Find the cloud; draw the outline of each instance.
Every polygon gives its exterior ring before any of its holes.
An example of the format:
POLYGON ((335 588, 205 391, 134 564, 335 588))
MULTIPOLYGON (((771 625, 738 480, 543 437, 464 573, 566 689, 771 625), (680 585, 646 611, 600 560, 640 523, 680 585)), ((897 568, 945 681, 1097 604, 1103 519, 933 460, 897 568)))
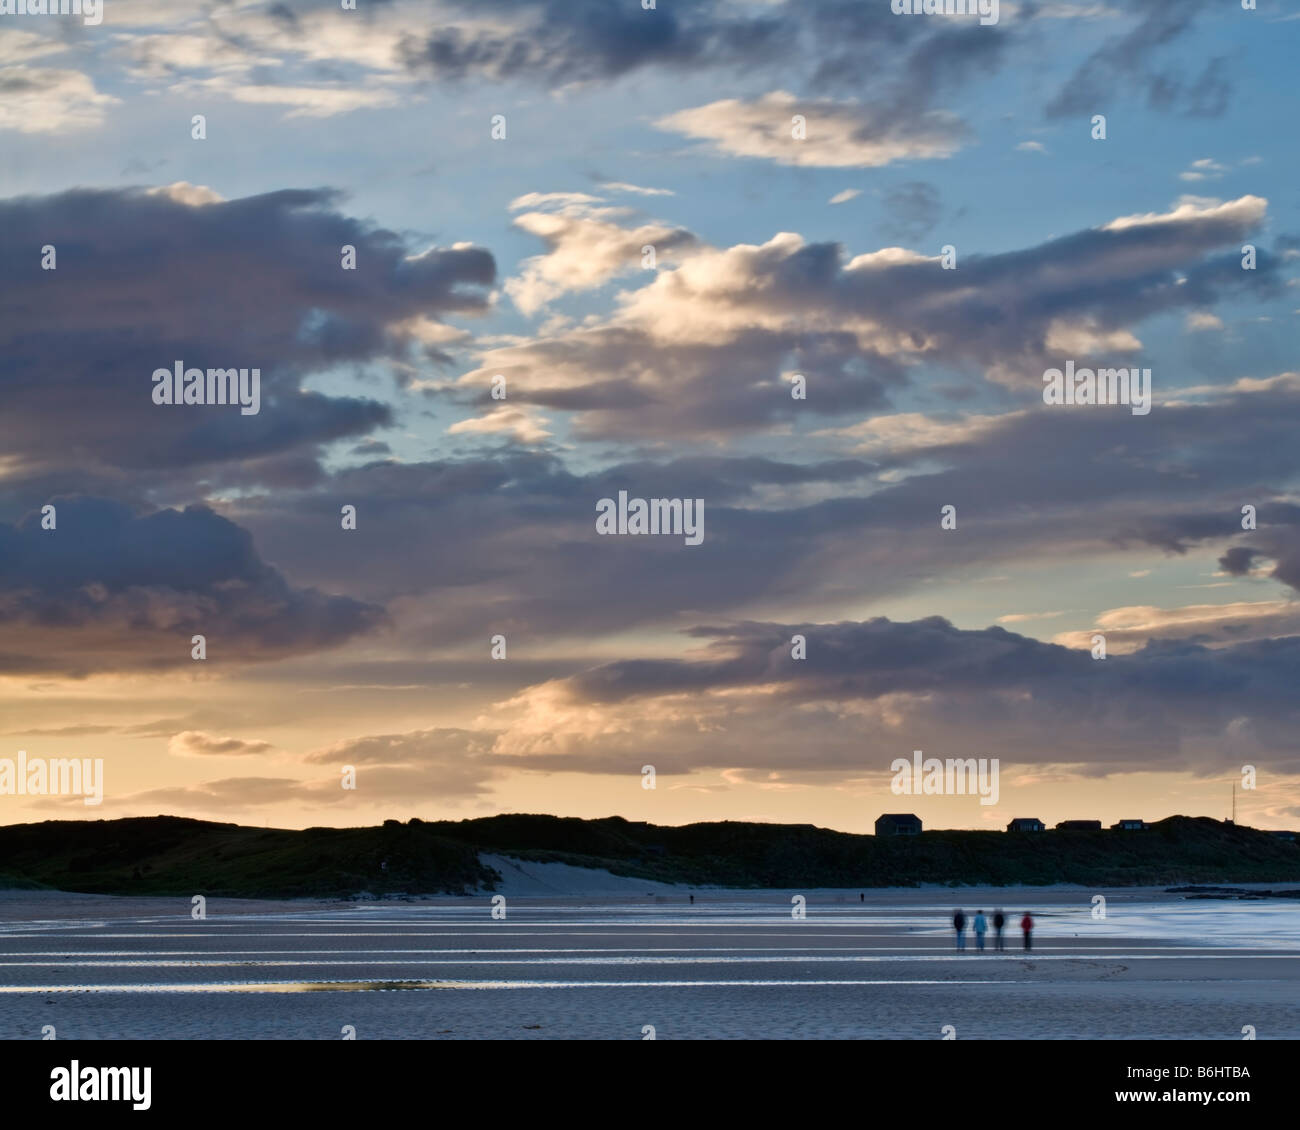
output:
POLYGON ((1185 181, 1199 181, 1207 179, 1218 179, 1227 170, 1227 166, 1208 158, 1193 161, 1191 168, 1179 174, 1180 178, 1185 181))
POLYGON ((346 87, 259 85, 239 85, 228 92, 235 101, 262 105, 282 105, 291 107, 288 118, 323 118, 364 109, 377 109, 399 104, 402 99, 398 91, 346 87))
POLYGON ((337 804, 349 798, 349 793, 341 789, 338 780, 308 782, 288 777, 263 777, 250 776, 226 778, 185 786, 164 787, 105 799, 105 807, 138 811, 165 809, 206 813, 236 812, 254 808, 287 804, 302 808, 337 804))
POLYGON ((1153 553, 1192 555, 1208 569, 1232 548, 1270 556, 1266 571, 1233 562, 1233 570, 1300 587, 1300 524, 1260 483, 1289 483, 1300 474, 1300 454, 1286 440, 1288 422, 1300 411, 1300 384, 1271 381, 1179 403, 1161 403, 1147 418, 1106 410, 1070 412, 1038 406, 994 415, 885 415, 805 440, 809 455, 798 461, 741 456, 633 457, 587 470, 585 455, 510 449, 465 458, 344 468, 317 484, 239 500, 231 512, 269 556, 305 582, 327 590, 343 589, 390 608, 395 625, 390 647, 425 655, 431 639, 448 648, 481 639, 485 622, 508 634, 513 648, 591 641, 651 624, 660 630, 698 619, 699 611, 738 616, 769 607, 817 608, 848 600, 863 606, 905 593, 917 598, 940 584, 1056 564, 1113 578, 1117 567, 1148 567, 1153 553), (603 538, 594 533, 595 503, 623 488, 636 496, 705 498, 704 544, 687 549, 671 539, 603 538), (386 556, 336 534, 338 498, 356 500, 372 538, 400 540, 405 552, 386 556), (937 534, 938 506, 951 500, 961 513, 960 553, 937 534), (1240 529, 1242 497, 1259 499, 1260 530, 1240 529))
POLYGON ((258 740, 248 740, 231 737, 225 737, 201 731, 188 730, 173 735, 168 744, 169 755, 184 757, 221 756, 252 756, 271 752, 274 748, 270 743, 258 740))
POLYGON ((27 31, 17 30, 11 24, 7 24, 4 37, 0 41, 0 65, 24 63, 52 54, 60 54, 67 50, 67 45, 56 38, 27 31))
POLYGON ((676 195, 672 190, 649 187, 643 187, 623 182, 606 182, 599 185, 602 190, 648 196, 672 196, 676 195))
POLYGON ((647 11, 636 5, 615 8, 604 0, 387 0, 341 21, 310 0, 282 0, 217 7, 160 24, 152 5, 135 11, 133 0, 117 0, 115 25, 124 31, 99 52, 137 81, 167 80, 172 87, 206 82, 211 93, 230 93, 239 83, 279 81, 290 87, 344 73, 362 89, 429 81, 445 85, 506 81, 550 90, 611 83, 640 72, 664 73, 672 80, 704 71, 795 78, 806 88, 869 90, 903 110, 930 89, 957 85, 975 70, 991 68, 1017 34, 1013 26, 994 37, 951 26, 951 21, 898 20, 885 5, 844 4, 843 0, 769 0, 744 7, 727 0, 692 0, 647 11))
MULTIPOLYGON (((1241 68, 1207 37, 1211 5, 1004 5, 1004 24, 894 18, 884 0, 675 0, 652 11, 604 0, 388 0, 342 16, 312 0, 219 4, 183 12, 118 0, 112 36, 5 36, 0 53, 79 97, 29 106, 34 130, 100 119, 123 153, 106 170, 144 186, 0 200, 0 606, 0 659, 21 724, 47 730, 25 693, 106 733, 172 741, 182 757, 242 756, 253 772, 165 793, 196 811, 403 804, 412 796, 480 799, 518 770, 683 771, 703 765, 770 788, 853 779, 918 739, 958 752, 982 733, 1025 763, 1214 768, 1244 735, 1287 758, 1292 708, 1260 673, 1291 674, 1290 591, 1300 583, 1300 523, 1291 509, 1300 463, 1290 436, 1300 386, 1274 366, 1276 341, 1259 334, 1216 369, 1217 338, 1183 335, 1282 315, 1297 303, 1235 313, 1279 298, 1292 244, 1263 198, 1135 198, 1046 238, 985 222, 1006 200, 960 201, 937 175, 898 164, 970 144, 974 124, 1003 131, 986 155, 1044 152, 1033 121, 980 115, 1018 85, 1040 106, 1072 96, 1122 129, 1124 99, 1156 113, 1215 114, 1241 68), (363 108, 402 103, 438 125, 440 189, 424 211, 311 187, 243 197, 236 163, 210 169, 126 163, 152 125, 136 113, 166 93, 240 123, 332 115, 334 142, 381 145, 392 122, 363 108), (1113 410, 1055 412, 1040 402, 1043 367, 1151 363, 1157 408, 1144 420, 1113 410), (149 374, 175 362, 261 367, 261 414, 152 406, 149 374), (596 537, 594 503, 618 491, 705 500, 705 543, 596 537), (508 110, 515 143, 563 112, 548 150, 583 178, 547 182, 527 160, 466 206, 464 177, 487 158, 486 103, 508 110), (954 612, 967 627, 979 607, 1008 627, 1042 635, 1107 620, 1114 670, 1074 648, 993 632, 866 620, 877 612, 954 612), (1162 609, 1147 573, 1188 583, 1213 577, 1224 605, 1162 609), (725 202, 686 231, 675 195, 655 182, 725 202), (1034 610, 1045 576, 1079 588, 1060 617, 1034 610), (788 631, 808 625, 819 670, 788 667, 788 631), (296 694, 313 708, 288 753, 281 713, 296 694), (1070 75, 1111 32, 1128 57, 1070 75), (1255 273, 1240 271, 1240 243, 1270 237, 1255 273), (485 632, 509 635, 511 663, 487 662, 485 632), (363 800, 337 788, 341 764, 361 768, 363 800), (507 266, 461 240, 502 236, 507 266), (339 533, 341 503, 359 506, 360 534, 339 533), (42 531, 30 511, 57 502, 60 528, 42 531), (960 531, 938 533, 938 505, 958 507, 960 531), (208 664, 189 660, 189 634, 208 635, 208 664), (511 230, 478 214, 511 199, 511 230), (1260 529, 1240 529, 1242 501, 1260 506, 1260 529), (463 730, 430 731, 420 702, 463 730), (935 251, 959 243, 958 269, 945 271, 935 251), (788 193, 748 176, 777 166, 788 193), (58 246, 58 270, 39 270, 44 243, 58 246), (358 249, 358 271, 340 270, 342 245, 358 249), (495 374, 509 378, 509 401, 490 398, 495 374), (1066 42, 1065 71, 1039 65, 1066 42), (789 136, 794 113, 807 116, 807 139, 789 136), (807 378, 807 401, 790 398, 794 374, 807 378), (698 160, 705 147, 747 161, 698 160), (849 608, 856 628, 825 625, 849 608)), ((1193 192, 1216 191, 1239 158, 1194 147, 1165 169, 1193 192)), ((81 135, 8 133, 17 148, 81 135)), ((63 184, 38 162, 26 188, 63 184)))
POLYGON ((555 85, 610 80, 646 66, 736 65, 742 61, 773 55, 782 47, 779 37, 786 22, 782 11, 729 14, 723 4, 697 3, 675 10, 666 6, 648 13, 639 6, 613 7, 600 0, 474 0, 446 5, 452 17, 443 16, 432 29, 405 38, 399 46, 402 60, 414 73, 443 80, 463 80, 473 77, 523 80, 555 85))
POLYGON ((1220 773, 1224 737, 1243 732, 1242 718, 1273 771, 1300 770, 1300 743, 1293 728, 1300 714, 1287 685, 1300 659, 1300 638, 1207 648, 1170 640, 1098 662, 1087 652, 1036 641, 996 627, 962 631, 938 616, 919 620, 789 624, 750 622, 691 630, 706 646, 690 659, 627 660, 594 667, 570 678, 534 685, 492 711, 498 753, 520 766, 622 774, 642 758, 663 773, 705 768, 821 772, 825 781, 887 776, 890 760, 918 748, 938 756, 998 756, 1006 770, 1017 764, 1058 765, 1091 775, 1145 769, 1220 773), (806 659, 792 658, 791 637, 806 637, 806 659), (972 735, 997 733, 995 748, 972 735))
POLYGON ((879 227, 887 237, 916 243, 923 239, 937 226, 941 217, 940 193, 934 186, 925 182, 911 181, 893 188, 884 195, 883 204, 888 220, 879 227))
POLYGON ((296 588, 257 555, 250 534, 203 506, 138 514, 118 503, 87 497, 54 498, 57 528, 43 530, 41 515, 33 512, 15 526, 0 525, 0 671, 11 673, 54 672, 79 676, 101 671, 171 669, 191 664, 191 638, 197 634, 207 638, 207 663, 221 668, 335 647, 382 624, 383 609, 345 596, 330 596, 310 588, 296 588))
POLYGON ((1194 605, 1164 609, 1152 606, 1131 606, 1107 610, 1096 618, 1094 629, 1058 634, 1052 641, 1067 647, 1089 649, 1094 631, 1105 635, 1108 653, 1124 653, 1136 651, 1154 640, 1186 640, 1208 647, 1238 644, 1250 640, 1265 640, 1283 636, 1300 636, 1300 606, 1288 601, 1256 601, 1214 605, 1194 605))
POLYGON ((862 104, 796 98, 793 94, 779 90, 752 101, 728 99, 667 115, 655 121, 656 128, 711 142, 725 155, 767 159, 780 164, 807 167, 881 167, 900 160, 950 157, 958 149, 968 131, 955 115, 934 109, 904 121, 886 110, 862 104), (806 138, 792 137, 794 115, 806 118, 806 138))
POLYGON ((1264 574, 1300 593, 1300 508, 1289 501, 1277 500, 1259 507, 1260 527, 1249 533, 1238 533, 1238 537, 1250 544, 1231 547, 1219 560, 1220 567, 1230 576, 1245 576, 1251 574, 1266 562, 1271 562, 1273 567, 1264 574))
POLYGON ((1232 87, 1225 73, 1225 60, 1219 56, 1209 59, 1196 77, 1189 80, 1174 67, 1161 68, 1156 61, 1161 49, 1185 37, 1208 6, 1208 0, 1185 0, 1174 6, 1159 0, 1136 0, 1131 9, 1138 21, 1126 31, 1106 38, 1077 68, 1047 105, 1047 117, 1054 119, 1105 112, 1115 104, 1115 95, 1144 96, 1149 109, 1178 112, 1190 116, 1219 116, 1225 111, 1232 87))
POLYGON ((532 315, 563 294, 592 290, 622 274, 644 270, 644 248, 648 246, 667 262, 679 261, 699 245, 691 232, 655 222, 628 229, 613 222, 627 214, 624 209, 595 206, 600 202, 583 194, 530 194, 513 202, 512 209, 531 206, 553 209, 523 212, 514 219, 514 226, 543 240, 548 252, 525 260, 520 274, 506 282, 505 289, 522 313, 532 315))
POLYGON ((147 189, 145 194, 162 196, 176 203, 191 207, 199 207, 210 204, 225 203, 225 198, 207 186, 196 185, 183 181, 147 189))
POLYGON ((357 766, 358 789, 369 799, 379 796, 405 799, 412 795, 436 795, 440 797, 467 798, 485 795, 502 775, 500 768, 492 763, 493 732, 451 728, 433 728, 402 733, 348 738, 307 754, 304 761, 314 765, 357 766))
MULTIPOLYGON (((1254 273, 1239 270, 1240 241, 1264 221, 1268 202, 1255 196, 1227 202, 1183 200, 1166 212, 1127 216, 1025 249, 988 255, 966 254, 955 271, 942 270, 938 257, 890 247, 854 256, 835 243, 807 243, 798 233, 780 232, 765 243, 715 248, 696 242, 678 264, 661 267, 642 284, 619 294, 613 314, 484 351, 456 387, 483 396, 496 374, 507 376, 512 397, 548 410, 574 412, 573 430, 582 439, 650 440, 657 436, 714 438, 821 415, 878 412, 919 365, 974 369, 1009 387, 1041 392, 1041 373, 1064 356, 1122 358, 1142 346, 1130 327, 1159 312, 1192 308, 1202 312, 1224 293, 1276 286, 1278 257, 1264 252, 1254 273), (791 398, 788 374, 802 373, 816 392, 800 403, 791 398)), ((935 190, 915 181, 891 196, 897 223, 918 230, 935 222, 939 207, 935 190)), ((596 239, 579 221, 574 246, 596 239)), ((619 246, 615 234, 601 231, 601 246, 619 246)))
MULTIPOLYGON (((123 35, 116 48, 116 55, 124 60, 128 74, 142 81, 166 80, 170 82, 204 71, 242 79, 253 66, 272 66, 278 59, 271 51, 257 51, 250 42, 216 32, 220 22, 208 27, 193 24, 163 33, 140 33, 123 35)), ((244 17, 258 18, 257 10, 245 7, 244 17)), ((219 9, 212 15, 219 22, 223 14, 219 9)))
POLYGON ((162 191, 81 190, 0 200, 0 304, 11 313, 0 330, 0 392, 7 408, 0 420, 0 440, 30 475, 55 466, 62 472, 147 475, 156 481, 159 470, 227 463, 232 474, 285 473, 284 457, 302 456, 295 475, 316 473, 308 467, 321 443, 365 434, 392 421, 391 410, 377 400, 307 391, 302 384, 311 374, 337 366, 404 363, 414 356, 446 358, 411 327, 414 319, 486 312, 496 266, 490 253, 464 244, 412 253, 396 235, 341 215, 328 190, 286 190, 228 201, 183 182, 162 191), (261 369, 261 411, 254 416, 223 406, 158 406, 152 402, 152 373, 179 360, 187 366, 261 369), (34 273, 44 244, 56 247, 57 269, 34 273), (344 245, 356 248, 357 271, 341 270, 344 245))
POLYGON ((495 408, 484 416, 462 420, 450 426, 447 430, 449 435, 500 435, 507 436, 517 443, 529 445, 539 444, 550 438, 551 434, 546 428, 547 419, 534 409, 502 405, 495 408))
POLYGON ((364 811, 366 820, 374 821, 374 812, 392 812, 395 807, 419 805, 431 798, 450 806, 489 794, 488 781, 498 775, 495 769, 453 765, 418 768, 402 766, 358 766, 353 790, 341 788, 341 775, 309 779, 249 776, 224 778, 191 785, 159 788, 105 799, 105 807, 124 812, 153 812, 162 807, 170 811, 202 813, 232 813, 274 806, 288 806, 297 811, 336 810, 345 805, 349 812, 364 811))
POLYGON ((17 65, 0 68, 0 131, 11 130, 23 133, 64 133, 88 130, 103 125, 106 108, 119 102, 117 98, 98 92, 90 78, 79 71, 17 65))
POLYGON ((580 192, 528 192, 517 197, 510 202, 509 207, 511 211, 548 208, 561 210, 567 214, 570 209, 580 209, 576 214, 581 214, 585 206, 603 203, 603 198, 580 192))

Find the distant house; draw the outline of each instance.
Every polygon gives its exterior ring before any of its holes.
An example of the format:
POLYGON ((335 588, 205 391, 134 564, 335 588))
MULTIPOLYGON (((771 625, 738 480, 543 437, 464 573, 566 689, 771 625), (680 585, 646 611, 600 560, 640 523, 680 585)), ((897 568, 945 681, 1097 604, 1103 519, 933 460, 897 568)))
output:
POLYGON ((1111 826, 1111 830, 1122 830, 1126 831, 1145 830, 1149 827, 1143 820, 1121 820, 1111 826))
POLYGON ((880 836, 911 835, 919 834, 922 830, 921 820, 913 814, 882 814, 875 822, 875 835, 880 836))
POLYGON ((1276 838, 1285 842, 1296 842, 1300 834, 1294 831, 1278 830, 1280 831, 1271 831, 1269 834, 1276 838))
POLYGON ((1008 832, 1016 831, 1037 832, 1041 832, 1045 830, 1045 826, 1042 821, 1035 818, 1017 818, 1010 821, 1007 827, 1008 832))
POLYGON ((1058 823, 1055 827, 1058 830, 1069 830, 1092 831, 1101 830, 1102 824, 1100 820, 1067 820, 1058 823))

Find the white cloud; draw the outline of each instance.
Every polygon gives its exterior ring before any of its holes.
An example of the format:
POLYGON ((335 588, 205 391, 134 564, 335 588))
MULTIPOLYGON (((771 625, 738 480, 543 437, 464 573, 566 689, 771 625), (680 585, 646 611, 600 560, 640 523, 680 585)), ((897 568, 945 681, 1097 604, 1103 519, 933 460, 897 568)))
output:
POLYGON ((155 187, 147 190, 148 195, 166 196, 175 202, 195 207, 224 202, 225 198, 207 186, 194 185, 184 181, 179 181, 168 185, 155 187))
POLYGON ((118 99, 97 92, 91 79, 80 71, 22 66, 0 67, 0 130, 9 129, 24 133, 58 133, 91 128, 103 124, 105 107, 119 103, 118 99))
POLYGON ((296 87, 263 85, 232 87, 227 93, 237 101, 260 104, 286 105, 292 107, 288 118, 304 117, 321 118, 358 110, 391 106, 399 103, 399 96, 395 91, 358 88, 296 87))
POLYGON ((959 149, 967 129, 953 113, 932 110, 906 119, 859 103, 804 100, 779 90, 752 101, 728 99, 668 115, 655 123, 657 128, 713 143, 717 150, 727 155, 768 159, 780 164, 807 167, 881 167, 900 160, 947 157, 959 149), (798 113, 806 119, 806 137, 799 141, 792 136, 792 117, 798 113))
POLYGON ((1227 646, 1300 633, 1300 606, 1290 601, 1259 601, 1213 605, 1201 604, 1164 609, 1152 606, 1126 606, 1105 611, 1097 619, 1094 629, 1058 634, 1051 642, 1085 651, 1091 648, 1094 630, 1105 634, 1108 652, 1120 654, 1137 651, 1152 639, 1193 639, 1207 646, 1227 646))
POLYGON ((676 194, 671 190, 639 186, 624 182, 606 182, 599 185, 601 189, 612 192, 619 192, 649 196, 672 196, 676 194))
POLYGON ((531 211, 515 217, 514 226, 540 238, 547 246, 547 252, 524 261, 520 275, 505 282, 505 290, 523 314, 531 315, 565 293, 591 290, 620 275, 642 269, 643 248, 653 247, 657 261, 678 260, 695 246, 695 239, 688 232, 655 222, 628 229, 610 220, 623 215, 623 209, 592 207, 584 194, 562 193, 544 194, 530 193, 513 201, 511 209, 529 205, 558 207, 558 211, 531 211))
POLYGON ((1119 231, 1134 227, 1150 225, 1170 225, 1203 221, 1257 222, 1263 218, 1267 210, 1268 200, 1252 195, 1245 195, 1235 200, 1224 202, 1214 198, 1182 195, 1170 212, 1137 214, 1118 218, 1102 226, 1100 230, 1119 231))
POLYGON ((449 435, 505 435, 522 444, 532 445, 544 442, 553 434, 546 429, 547 419, 534 409, 500 405, 486 415, 457 422, 446 429, 449 435))
POLYGON ((523 209, 556 208, 562 210, 573 207, 583 208, 603 202, 603 198, 577 192, 528 192, 514 199, 508 204, 509 211, 518 211, 523 209))
POLYGON ((60 53, 69 50, 69 45, 57 39, 25 31, 13 30, 11 24, 6 24, 4 35, 0 37, 0 64, 27 62, 45 55, 60 53))

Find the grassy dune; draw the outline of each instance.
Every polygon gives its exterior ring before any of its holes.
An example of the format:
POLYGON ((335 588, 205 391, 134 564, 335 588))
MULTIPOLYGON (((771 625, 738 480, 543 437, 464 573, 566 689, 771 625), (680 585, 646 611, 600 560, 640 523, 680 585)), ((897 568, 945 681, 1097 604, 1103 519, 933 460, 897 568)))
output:
POLYGON ((1300 881, 1300 846, 1252 829, 1203 818, 1171 817, 1142 832, 1041 832, 931 831, 916 837, 880 838, 799 825, 726 822, 667 827, 612 818, 589 820, 538 815, 508 815, 455 822, 388 821, 373 828, 284 830, 256 828, 163 816, 105 821, 57 821, 0 827, 0 886, 101 893, 267 897, 461 893, 491 885, 497 875, 478 861, 479 850, 608 869, 614 873, 671 882, 738 887, 884 887, 929 883, 999 885, 1068 883, 1105 886, 1300 881))

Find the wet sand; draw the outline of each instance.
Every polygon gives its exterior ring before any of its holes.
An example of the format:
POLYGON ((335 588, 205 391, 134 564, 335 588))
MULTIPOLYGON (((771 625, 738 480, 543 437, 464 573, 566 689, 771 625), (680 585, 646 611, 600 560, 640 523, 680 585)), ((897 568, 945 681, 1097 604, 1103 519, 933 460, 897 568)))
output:
POLYGON ((834 1038, 939 1039, 948 1024, 961 1039, 1242 1039, 1242 1026, 1253 1025, 1259 1039, 1300 1038, 1300 906, 1293 901, 1243 902, 1189 901, 1155 890, 1102 891, 1061 888, 984 891, 935 889, 858 892, 696 891, 692 907, 686 891, 520 896, 507 885, 507 918, 493 921, 490 893, 463 899, 346 903, 208 900, 206 920, 191 919, 189 901, 0 891, 0 1038, 34 1039, 51 1023, 61 1039, 164 1038, 339 1039, 349 1024, 359 1039, 576 1038, 641 1039, 646 1025, 660 1038, 834 1038), (1000 904, 1013 924, 1029 908, 1038 922, 1031 954, 1023 952, 1018 930, 1007 930, 1007 952, 976 953, 968 931, 967 952, 957 954, 948 920, 954 905, 988 914, 1000 904), (790 917, 795 892, 808 900, 804 921, 790 917), (1092 897, 1106 895, 1106 918, 1093 918, 1092 897))

